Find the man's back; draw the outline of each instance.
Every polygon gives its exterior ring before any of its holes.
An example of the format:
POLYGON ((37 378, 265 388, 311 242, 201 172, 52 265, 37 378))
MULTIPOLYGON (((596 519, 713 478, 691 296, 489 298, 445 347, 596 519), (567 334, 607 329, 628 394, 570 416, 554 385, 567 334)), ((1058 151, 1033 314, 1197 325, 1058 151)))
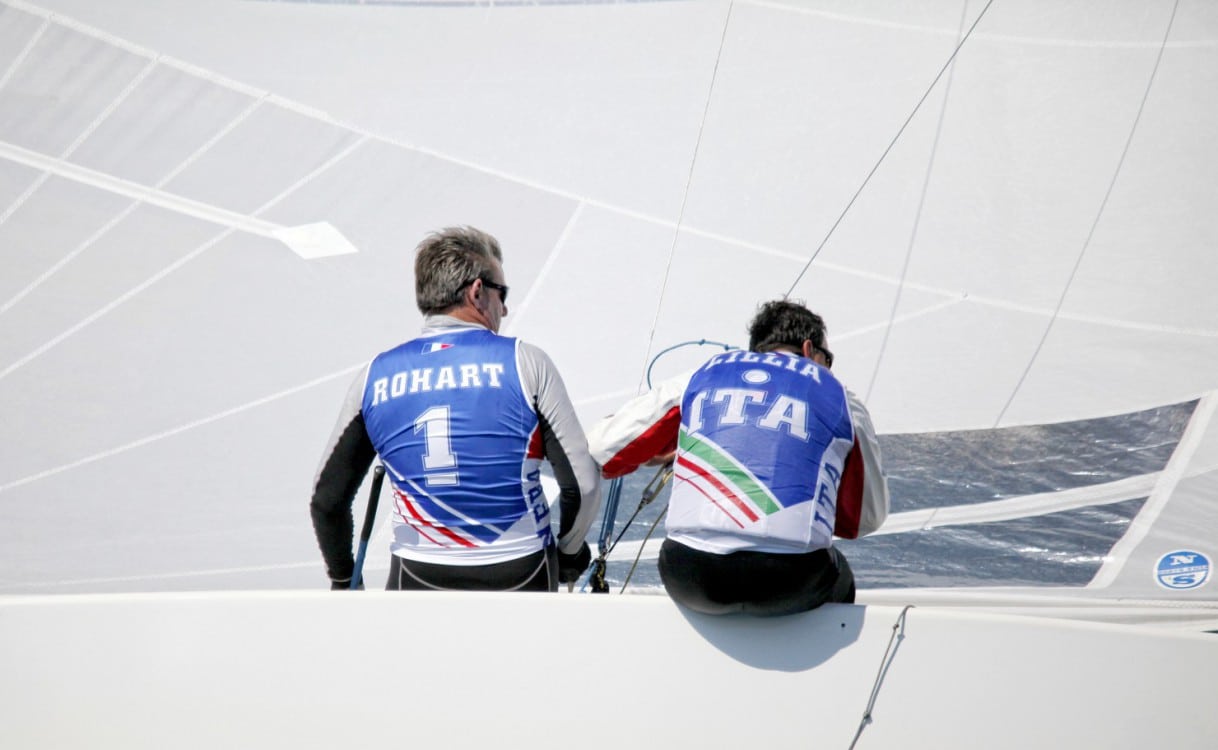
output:
POLYGON ((395 493, 395 539, 392 552, 408 559, 450 563, 457 558, 469 564, 485 564, 516 558, 542 548, 550 542, 550 515, 539 483, 542 454, 538 418, 523 392, 517 365, 517 341, 479 328, 460 328, 420 337, 379 355, 370 365, 362 408, 368 435, 387 468, 395 493))
POLYGON ((826 369, 806 359, 784 353, 733 352, 714 357, 691 377, 682 400, 676 476, 667 525, 669 537, 698 549, 721 554, 740 549, 777 552, 802 552, 830 546, 834 528, 836 491, 855 438, 844 387, 826 369))

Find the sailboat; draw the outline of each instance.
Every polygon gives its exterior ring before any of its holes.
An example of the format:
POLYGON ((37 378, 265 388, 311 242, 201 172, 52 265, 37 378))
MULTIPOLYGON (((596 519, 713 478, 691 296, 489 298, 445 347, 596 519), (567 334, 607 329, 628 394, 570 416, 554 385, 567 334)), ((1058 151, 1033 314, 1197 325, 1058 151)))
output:
MULTIPOLYGON (((1218 231, 1218 6, 1197 0, 1036 3, 1017 0, 842 4, 822 0, 588 1, 0 0, 0 663, 0 747, 328 747, 406 742, 477 748, 554 742, 592 747, 1180 747, 1218 747, 1211 675, 1218 671, 1218 424, 1218 297, 1210 293, 1218 231), (894 496, 891 518, 876 535, 843 545, 860 583, 859 601, 784 618, 705 617, 680 609, 639 571, 632 596, 330 593, 306 511, 317 460, 346 387, 368 358, 417 332, 410 250, 429 231, 463 223, 498 236, 514 301, 503 331, 543 346, 559 366, 585 428, 649 385, 744 341, 744 324, 760 301, 789 295, 825 316, 840 378, 865 400, 881 435, 894 496)), ((654 553, 639 524, 608 558, 614 584, 654 553)), ((382 526, 365 567, 371 590, 387 564, 382 526)), ((627 510, 648 477, 632 478, 621 495, 627 510)))

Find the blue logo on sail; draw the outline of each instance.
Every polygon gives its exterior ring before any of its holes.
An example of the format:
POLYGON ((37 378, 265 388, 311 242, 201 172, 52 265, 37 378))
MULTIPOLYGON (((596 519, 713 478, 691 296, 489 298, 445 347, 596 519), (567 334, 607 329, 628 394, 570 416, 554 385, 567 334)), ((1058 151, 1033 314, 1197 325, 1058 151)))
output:
POLYGON ((1211 572, 1211 563, 1209 558, 1204 554, 1189 550, 1179 550, 1163 555, 1159 560, 1156 567, 1156 579, 1159 585, 1169 589, 1182 590, 1198 588, 1208 580, 1211 572))

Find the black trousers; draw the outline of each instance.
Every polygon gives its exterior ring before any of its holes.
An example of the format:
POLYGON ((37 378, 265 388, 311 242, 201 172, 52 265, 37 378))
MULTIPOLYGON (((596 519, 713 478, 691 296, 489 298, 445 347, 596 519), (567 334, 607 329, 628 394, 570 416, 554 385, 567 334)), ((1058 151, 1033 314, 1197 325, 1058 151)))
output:
POLYGON ((693 610, 709 614, 744 613, 763 616, 785 615, 811 610, 827 602, 853 603, 855 598, 854 577, 845 557, 835 547, 802 554, 784 554, 743 551, 722 555, 707 553, 667 539, 662 545, 659 558, 659 571, 667 592, 673 600, 693 610))
POLYGON ((496 564, 472 566, 443 565, 407 560, 392 554, 386 590, 456 590, 479 591, 531 591, 554 592, 558 589, 557 549, 554 545, 518 559, 496 564))

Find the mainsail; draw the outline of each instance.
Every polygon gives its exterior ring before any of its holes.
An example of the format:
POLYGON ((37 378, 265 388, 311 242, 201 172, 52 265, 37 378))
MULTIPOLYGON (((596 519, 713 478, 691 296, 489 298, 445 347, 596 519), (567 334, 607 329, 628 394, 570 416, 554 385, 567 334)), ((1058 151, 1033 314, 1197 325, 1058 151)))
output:
MULTIPOLYGON (((790 293, 826 316, 841 378, 866 399, 896 469, 891 533, 853 544, 861 579, 879 588, 1068 585, 1119 599, 1216 600, 1211 573, 1193 588, 1162 585, 1176 552, 1214 563, 1212 391, 1218 384, 1218 297, 1211 294, 1218 205, 1218 9, 1208 2, 928 2, 896 7, 739 0, 713 3, 181 2, 2 0, 0 10, 0 432, 1 593, 313 588, 325 582, 303 504, 341 391, 365 359, 416 331, 409 251, 428 230, 468 222, 500 237, 516 299, 506 329, 551 351, 587 425, 639 390, 657 352, 686 339, 738 342, 757 302, 790 293), (1070 515, 1091 515, 1100 541, 1055 546, 1013 532, 1011 524, 1083 529, 1070 515), (1002 573, 977 577, 991 543, 1002 573), (932 528, 956 532, 946 548, 930 541, 932 528)), ((689 367, 708 352, 686 347, 656 361, 656 378, 689 367)))

